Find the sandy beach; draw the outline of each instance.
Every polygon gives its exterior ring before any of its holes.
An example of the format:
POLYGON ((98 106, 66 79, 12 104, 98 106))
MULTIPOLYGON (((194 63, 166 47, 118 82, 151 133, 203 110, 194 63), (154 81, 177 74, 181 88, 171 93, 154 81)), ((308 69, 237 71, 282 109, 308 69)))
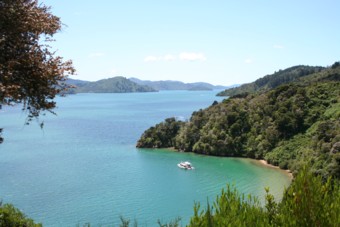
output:
MULTIPOLYGON (((279 167, 277 166, 273 166, 275 165, 270 164, 265 160, 257 160, 258 162, 265 166, 273 168, 280 169, 279 167)), ((281 170, 287 172, 288 175, 292 178, 293 178, 293 175, 291 171, 289 170, 285 170, 281 169, 281 170)))

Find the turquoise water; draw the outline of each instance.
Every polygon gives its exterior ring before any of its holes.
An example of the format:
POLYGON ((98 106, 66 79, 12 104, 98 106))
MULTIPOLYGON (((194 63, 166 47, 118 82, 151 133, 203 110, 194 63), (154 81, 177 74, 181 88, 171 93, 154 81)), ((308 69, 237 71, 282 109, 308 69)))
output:
POLYGON ((5 142, 0 145, 0 198, 6 203, 12 203, 30 217, 46 226, 74 226, 90 222, 92 226, 118 225, 120 216, 138 221, 139 226, 155 226, 158 219, 165 222, 180 216, 182 219, 181 223, 185 226, 193 212, 193 202, 200 202, 205 205, 208 197, 212 201, 227 183, 233 183, 242 192, 264 197, 264 187, 269 186, 272 193, 280 199, 284 187, 289 185, 290 179, 283 172, 262 166, 251 160, 211 157, 165 150, 135 149, 136 142, 145 129, 169 117, 176 117, 184 120, 189 118, 193 111, 209 106, 214 100, 221 101, 212 91, 172 91, 170 92, 119 94, 85 94, 71 95, 65 98, 58 98, 57 116, 49 114, 41 118, 46 123, 42 131, 34 121, 30 126, 24 126, 25 114, 20 111, 20 107, 4 108, 0 111, 0 126, 4 128, 5 142), (187 171, 177 168, 177 162, 190 160, 196 169, 192 171, 187 171))

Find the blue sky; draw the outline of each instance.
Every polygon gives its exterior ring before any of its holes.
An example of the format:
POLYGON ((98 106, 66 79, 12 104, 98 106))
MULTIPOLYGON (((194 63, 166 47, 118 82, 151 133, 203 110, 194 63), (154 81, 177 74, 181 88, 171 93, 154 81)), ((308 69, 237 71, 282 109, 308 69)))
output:
POLYGON ((202 81, 214 84, 228 85, 251 82, 260 77, 294 65, 316 65, 327 66, 340 60, 340 31, 339 27, 340 17, 340 1, 336 0, 303 0, 297 1, 241 0, 237 1, 219 0, 99 0, 95 1, 65 0, 46 0, 42 3, 52 7, 51 12, 60 17, 65 26, 55 37, 56 41, 53 45, 59 55, 73 60, 78 74, 72 78, 93 81, 114 76, 135 77, 146 80, 178 80, 186 82, 195 82, 202 81))

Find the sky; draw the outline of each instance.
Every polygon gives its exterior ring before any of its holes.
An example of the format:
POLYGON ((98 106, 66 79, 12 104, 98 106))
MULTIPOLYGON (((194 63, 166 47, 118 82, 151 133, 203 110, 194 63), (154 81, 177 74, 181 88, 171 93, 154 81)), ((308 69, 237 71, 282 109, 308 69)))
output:
POLYGON ((298 65, 328 66, 340 60, 340 1, 336 0, 284 0, 271 1, 267 0, 149 0, 98 0, 94 1, 76 0, 46 0, 40 1, 51 8, 51 12, 60 18, 64 25, 61 31, 54 36, 55 41, 52 45, 57 54, 66 60, 71 59, 78 73, 71 78, 92 81, 118 76, 135 77, 144 80, 177 80, 185 82, 206 82, 218 85, 230 85, 250 82, 279 70, 298 65))

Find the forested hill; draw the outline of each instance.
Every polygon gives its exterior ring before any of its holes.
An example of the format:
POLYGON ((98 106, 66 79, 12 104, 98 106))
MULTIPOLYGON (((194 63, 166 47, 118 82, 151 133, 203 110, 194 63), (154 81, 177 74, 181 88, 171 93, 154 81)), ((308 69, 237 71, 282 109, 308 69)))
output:
MULTIPOLYGON (((216 86, 208 83, 202 82, 190 83, 186 83, 179 81, 166 80, 162 81, 158 81, 142 80, 135 78, 129 78, 129 80, 141 85, 146 85, 151 87, 155 89, 156 90, 192 90, 190 91, 199 90, 212 90, 219 89, 219 90, 228 88, 228 87, 220 85, 216 86)), ((229 86, 232 87, 234 86, 229 86)))
POLYGON ((156 90, 148 86, 144 85, 140 85, 133 82, 129 80, 124 77, 112 77, 114 78, 105 79, 94 82, 83 81, 75 80, 71 80, 68 82, 76 87, 69 92, 71 93, 116 93, 139 92, 155 92, 156 90))
POLYGON ((209 155, 247 157, 266 160, 270 163, 296 172, 304 163, 309 163, 313 171, 325 177, 330 175, 340 180, 340 69, 339 64, 334 64, 332 68, 328 68, 317 73, 305 77, 301 83, 296 82, 282 85, 269 91, 259 94, 251 94, 244 97, 236 97, 227 99, 220 103, 215 103, 207 109, 194 112, 188 122, 177 121, 171 118, 145 131, 138 142, 136 147, 153 148, 160 148, 173 147, 181 151, 192 152, 209 155))
POLYGON ((302 77, 318 72, 326 69, 324 67, 316 66, 308 66, 298 65, 300 66, 295 66, 288 68, 284 70, 280 70, 270 75, 265 76, 251 83, 245 84, 235 88, 231 88, 217 94, 219 96, 231 96, 244 94, 248 94, 262 91, 266 91, 277 87, 283 84, 295 81, 302 77))

